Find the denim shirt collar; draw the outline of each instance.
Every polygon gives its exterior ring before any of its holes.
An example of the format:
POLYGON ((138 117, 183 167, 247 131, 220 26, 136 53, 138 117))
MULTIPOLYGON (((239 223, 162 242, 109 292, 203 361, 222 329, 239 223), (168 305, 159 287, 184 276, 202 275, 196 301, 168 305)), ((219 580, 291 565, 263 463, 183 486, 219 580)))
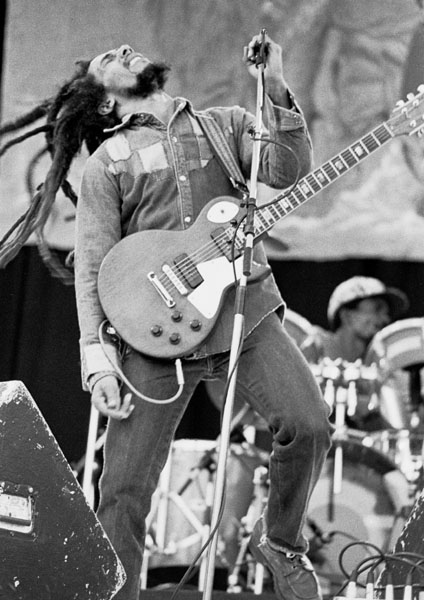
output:
MULTIPOLYGON (((152 124, 163 126, 163 123, 156 118, 152 113, 146 112, 135 112, 133 113, 129 113, 123 116, 120 123, 111 128, 104 129, 104 133, 114 133, 132 125, 136 125, 140 126, 152 124)), ((174 111, 172 119, 180 112, 187 109, 193 116, 194 112, 192 104, 189 100, 181 97, 176 97, 174 100, 174 111)))

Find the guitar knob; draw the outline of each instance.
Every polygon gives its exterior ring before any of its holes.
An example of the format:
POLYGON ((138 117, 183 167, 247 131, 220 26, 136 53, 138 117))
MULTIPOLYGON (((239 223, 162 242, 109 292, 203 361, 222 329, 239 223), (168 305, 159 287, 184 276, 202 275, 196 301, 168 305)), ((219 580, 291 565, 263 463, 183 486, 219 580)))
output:
POLYGON ((162 335, 163 331, 162 327, 159 325, 155 325, 151 327, 151 332, 153 336, 158 337, 161 335, 162 335))
POLYGON ((181 340, 181 338, 180 334, 176 333, 172 333, 169 337, 169 339, 170 343, 174 345, 178 344, 181 340))
POLYGON ((175 322, 179 322, 182 320, 183 316, 181 312, 179 311, 174 311, 171 316, 171 319, 175 322))
POLYGON ((190 326, 193 331, 198 331, 200 330, 202 325, 200 321, 197 319, 195 319, 190 322, 190 326))

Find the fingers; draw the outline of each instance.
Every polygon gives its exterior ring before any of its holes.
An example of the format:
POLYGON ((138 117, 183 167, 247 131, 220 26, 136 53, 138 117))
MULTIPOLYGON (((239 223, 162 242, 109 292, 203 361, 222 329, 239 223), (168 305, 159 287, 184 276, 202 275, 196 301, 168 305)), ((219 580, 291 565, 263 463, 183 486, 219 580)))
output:
POLYGON ((248 64, 255 64, 257 56, 261 49, 263 39, 265 39, 265 57, 268 53, 271 45, 273 43, 271 39, 265 33, 265 38, 263 38, 262 33, 254 36, 247 46, 244 47, 243 54, 243 60, 248 64))
POLYGON ((122 399, 121 396, 118 382, 116 378, 112 376, 100 380, 94 387, 91 399, 93 404, 101 414, 112 418, 121 420, 129 417, 134 409, 134 405, 131 404, 132 394, 128 393, 122 399))

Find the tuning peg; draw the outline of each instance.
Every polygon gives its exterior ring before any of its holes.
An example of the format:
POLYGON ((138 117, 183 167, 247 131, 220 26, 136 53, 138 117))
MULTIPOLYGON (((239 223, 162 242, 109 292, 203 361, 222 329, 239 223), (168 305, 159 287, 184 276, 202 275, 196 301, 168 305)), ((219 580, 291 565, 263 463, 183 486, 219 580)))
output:
POLYGON ((424 93, 424 84, 420 84, 417 88, 417 91, 420 93, 424 93))
POLYGON ((404 100, 399 100, 396 102, 396 106, 400 108, 400 107, 404 106, 405 103, 404 100))
POLYGON ((414 99, 415 97, 415 95, 411 93, 408 93, 407 96, 408 101, 410 101, 414 99))

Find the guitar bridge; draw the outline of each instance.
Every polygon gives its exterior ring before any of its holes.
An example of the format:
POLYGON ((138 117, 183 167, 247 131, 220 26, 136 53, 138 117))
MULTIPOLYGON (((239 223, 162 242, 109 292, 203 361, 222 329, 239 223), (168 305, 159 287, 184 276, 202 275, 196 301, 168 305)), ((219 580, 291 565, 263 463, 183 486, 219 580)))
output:
POLYGON ((147 275, 148 279, 152 284, 168 308, 173 308, 176 304, 172 297, 162 284, 154 273, 155 272, 149 272, 147 275))

